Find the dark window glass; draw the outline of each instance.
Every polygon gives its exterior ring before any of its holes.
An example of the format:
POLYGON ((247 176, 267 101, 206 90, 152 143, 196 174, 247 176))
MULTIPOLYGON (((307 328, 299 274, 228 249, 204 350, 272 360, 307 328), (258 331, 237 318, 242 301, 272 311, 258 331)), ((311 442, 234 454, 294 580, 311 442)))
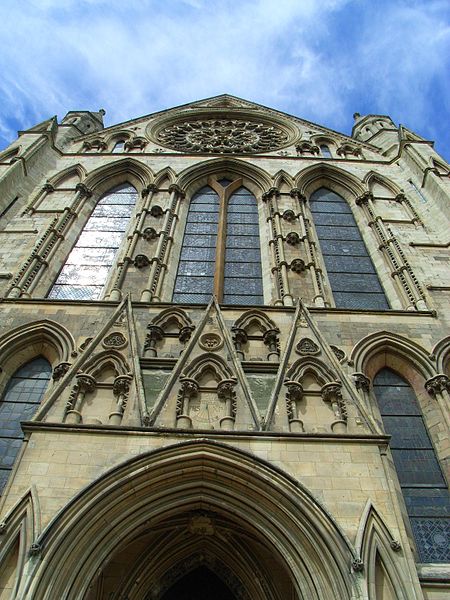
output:
POLYGON ((253 304, 260 305, 264 303, 263 294, 258 213, 256 200, 252 193, 242 186, 229 199, 227 210, 227 229, 224 280, 224 293, 223 302, 230 304, 253 304), (241 260, 235 260, 236 254, 241 255, 241 260), (251 255, 251 260, 247 257, 247 252, 251 255))
POLYGON ((374 379, 374 388, 386 432, 392 436, 390 443, 393 457, 406 505, 421 562, 429 563, 450 562, 450 496, 441 469, 422 417, 421 411, 413 390, 405 380, 388 368, 383 368, 374 379))
POLYGON ((137 199, 137 192, 131 185, 126 184, 113 189, 101 198, 91 215, 60 273, 58 278, 49 295, 50 298, 84 300, 94 300, 100 297, 116 254, 124 236, 137 199))
POLYGON ((321 153, 323 157, 330 158, 332 157, 330 150, 328 146, 324 144, 323 143, 320 147, 321 153))
POLYGON ((209 186, 203 188, 193 196, 189 209, 179 266, 173 296, 173 301, 199 303, 208 302, 213 294, 219 209, 219 197, 209 186))
MULTIPOLYGON (((242 186, 230 198, 227 206, 223 297, 221 301, 231 304, 263 304, 263 296, 258 213, 256 200, 252 193, 242 186)), ((219 197, 210 187, 204 187, 193 196, 189 209, 173 297, 173 301, 199 303, 208 302, 214 289, 214 278, 216 271, 216 254, 219 213, 219 197)), ((227 179, 223 179, 218 182, 225 186, 232 182, 227 179)))
POLYGON ((112 151, 114 153, 120 153, 124 151, 124 143, 126 143, 122 140, 116 142, 112 151))
POLYGON ((320 188, 311 197, 310 204, 315 226, 335 303, 338 308, 362 309, 371 310, 385 310, 389 309, 385 295, 350 208, 341 196, 325 188, 320 188))
POLYGON ((6 387, 0 406, 0 491, 2 491, 8 479, 18 452, 22 444, 23 434, 20 424, 21 421, 28 420, 32 418, 45 392, 49 382, 52 370, 50 365, 44 357, 38 357, 17 370, 6 387))

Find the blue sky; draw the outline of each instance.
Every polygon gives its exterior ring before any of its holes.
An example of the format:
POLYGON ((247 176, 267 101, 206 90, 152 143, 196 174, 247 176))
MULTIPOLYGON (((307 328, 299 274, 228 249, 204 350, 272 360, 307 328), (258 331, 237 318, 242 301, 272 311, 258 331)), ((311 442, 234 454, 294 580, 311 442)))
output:
POLYGON ((351 133, 353 112, 386 114, 428 139, 435 140, 438 151, 450 159, 450 2, 445 0, 38 0, 0 0, 0 28, 2 40, 0 59, 0 149, 14 140, 17 130, 27 128, 55 114, 61 119, 69 110, 107 110, 104 124, 108 125, 202 98, 228 93, 272 107, 345 133, 351 133))

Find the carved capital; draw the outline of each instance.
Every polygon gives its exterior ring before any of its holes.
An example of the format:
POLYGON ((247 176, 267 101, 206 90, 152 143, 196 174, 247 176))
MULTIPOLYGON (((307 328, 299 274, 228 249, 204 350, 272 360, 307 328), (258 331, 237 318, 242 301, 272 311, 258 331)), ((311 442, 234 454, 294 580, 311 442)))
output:
POLYGON ((352 375, 354 379, 355 385, 358 390, 360 389, 366 392, 368 392, 370 388, 370 380, 366 375, 362 373, 357 372, 352 375))
POLYGON ((217 391, 219 399, 224 400, 231 399, 234 393, 237 381, 233 379, 227 379, 223 380, 218 384, 217 391))
POLYGON ((341 391, 341 382, 331 382, 324 385, 321 390, 321 394, 324 401, 328 402, 332 402, 340 400, 342 396, 341 391))
POLYGON ((118 396, 122 395, 126 396, 128 393, 130 388, 130 384, 132 379, 131 375, 122 375, 115 378, 113 386, 113 390, 114 394, 118 396))
POLYGON ((189 398, 196 396, 199 390, 199 385, 195 380, 188 378, 181 378, 180 381, 181 385, 180 389, 183 396, 189 398))
POLYGON ((401 193, 394 198, 394 199, 396 202, 401 203, 405 201, 406 199, 406 198, 405 194, 401 193))
POLYGON ((86 185, 82 183, 78 183, 75 188, 76 191, 83 197, 90 197, 92 196, 92 192, 86 185))
POLYGON ((181 343, 186 343, 190 338, 195 328, 193 325, 189 325, 191 326, 185 326, 180 329, 178 338, 181 343))
POLYGON ((67 362, 62 362, 60 363, 54 367, 52 377, 54 381, 56 381, 60 379, 66 374, 69 369, 71 365, 71 363, 67 362))
POLYGON ((171 184, 168 189, 169 193, 175 192, 179 197, 184 198, 185 196, 185 192, 177 185, 179 184, 171 184))
POLYGON ((433 396, 446 390, 450 392, 450 381, 449 377, 444 374, 438 374, 425 382, 425 388, 429 394, 433 396))
POLYGON ((31 545, 29 551, 30 556, 38 556, 41 554, 42 550, 42 546, 38 543, 34 543, 32 544, 31 545))
POLYGON ((264 332, 263 336, 263 340, 264 344, 269 346, 278 344, 278 337, 280 332, 279 329, 269 329, 264 332))
POLYGON ((290 192, 290 196, 294 198, 297 198, 300 202, 304 202, 306 201, 306 197, 302 194, 299 188, 292 188, 290 192))
POLYGON ((373 196, 371 192, 366 192, 360 196, 356 199, 356 204, 359 206, 366 205, 370 202, 368 201, 373 201, 373 196))
POLYGON ((248 339, 248 338, 247 334, 245 330, 237 327, 232 327, 233 343, 241 345, 247 343, 248 339))
POLYGON ((164 336, 164 332, 162 328, 156 325, 151 324, 147 326, 148 332, 147 336, 147 340, 158 341, 162 340, 164 336))
POLYGON ((85 392, 91 392, 95 389, 96 383, 95 379, 91 375, 80 373, 76 375, 77 384, 80 391, 85 392))
POLYGON ((150 192, 156 192, 158 189, 156 185, 152 183, 142 189, 141 196, 144 197, 148 196, 150 192))
POLYGON ((42 188, 42 192, 49 193, 51 193, 55 191, 55 189, 53 185, 49 183, 45 183, 42 188))
POLYGON ((289 396, 289 399, 293 401, 299 401, 302 399, 304 391, 302 386, 299 382, 293 381, 286 381, 285 384, 287 388, 289 396))
POLYGON ((391 549, 395 552, 399 552, 401 550, 401 546, 400 542, 396 540, 392 540, 390 543, 390 545, 391 549))

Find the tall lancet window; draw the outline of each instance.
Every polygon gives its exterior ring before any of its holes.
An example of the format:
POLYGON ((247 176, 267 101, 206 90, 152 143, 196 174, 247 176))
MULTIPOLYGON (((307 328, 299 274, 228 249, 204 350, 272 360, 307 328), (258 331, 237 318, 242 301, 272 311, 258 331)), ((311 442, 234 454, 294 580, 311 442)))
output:
POLYGON ((350 208, 345 200, 338 194, 325 188, 320 188, 310 197, 310 205, 319 242, 329 281, 333 294, 335 304, 337 308, 384 310, 390 309, 376 272, 350 208))
POLYGON ((51 366, 45 358, 38 357, 18 369, 11 378, 5 390, 0 406, 0 494, 6 484, 18 452, 22 444, 23 434, 20 424, 21 421, 30 420, 33 416, 47 388, 52 372, 51 366))
POLYGON ((123 239, 137 199, 137 191, 129 184, 125 184, 112 189, 101 198, 82 231, 48 297, 59 299, 92 300, 98 299, 101 295, 119 247, 123 239))
POLYGON ((450 562, 450 499, 448 489, 424 422, 421 411, 413 390, 407 382, 395 372, 384 367, 374 378, 374 389, 386 433, 392 435, 390 444, 395 466, 402 490, 416 543, 420 562, 427 563, 450 562))
POLYGON ((254 195, 244 187, 225 179, 217 183, 217 191, 208 186, 203 188, 193 196, 189 209, 177 277, 174 290, 173 302, 206 303, 214 293, 219 301, 228 304, 259 305, 264 303, 263 295, 259 228, 257 204, 254 195))

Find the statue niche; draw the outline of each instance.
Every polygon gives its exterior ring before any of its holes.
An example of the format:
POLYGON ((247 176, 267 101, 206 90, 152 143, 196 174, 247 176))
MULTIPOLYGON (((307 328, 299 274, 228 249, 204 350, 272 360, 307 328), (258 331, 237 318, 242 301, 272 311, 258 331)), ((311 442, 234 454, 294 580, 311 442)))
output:
POLYGON ((299 359, 287 373, 287 379, 284 384, 286 389, 286 404, 290 431, 296 432, 326 433, 331 432, 344 434, 347 430, 347 413, 345 403, 342 397, 341 384, 330 370, 317 359, 311 359, 307 361, 299 359))
POLYGON ((180 377, 180 385, 176 408, 176 423, 178 428, 189 429, 214 429, 233 430, 236 416, 236 397, 235 388, 237 381, 221 359, 209 355, 199 357, 190 367, 186 374, 180 377))
POLYGON ((95 356, 93 360, 85 366, 85 371, 77 373, 66 408, 65 422, 75 424, 99 424, 120 425, 127 405, 132 377, 128 366, 122 356, 117 352, 108 351, 95 356))

